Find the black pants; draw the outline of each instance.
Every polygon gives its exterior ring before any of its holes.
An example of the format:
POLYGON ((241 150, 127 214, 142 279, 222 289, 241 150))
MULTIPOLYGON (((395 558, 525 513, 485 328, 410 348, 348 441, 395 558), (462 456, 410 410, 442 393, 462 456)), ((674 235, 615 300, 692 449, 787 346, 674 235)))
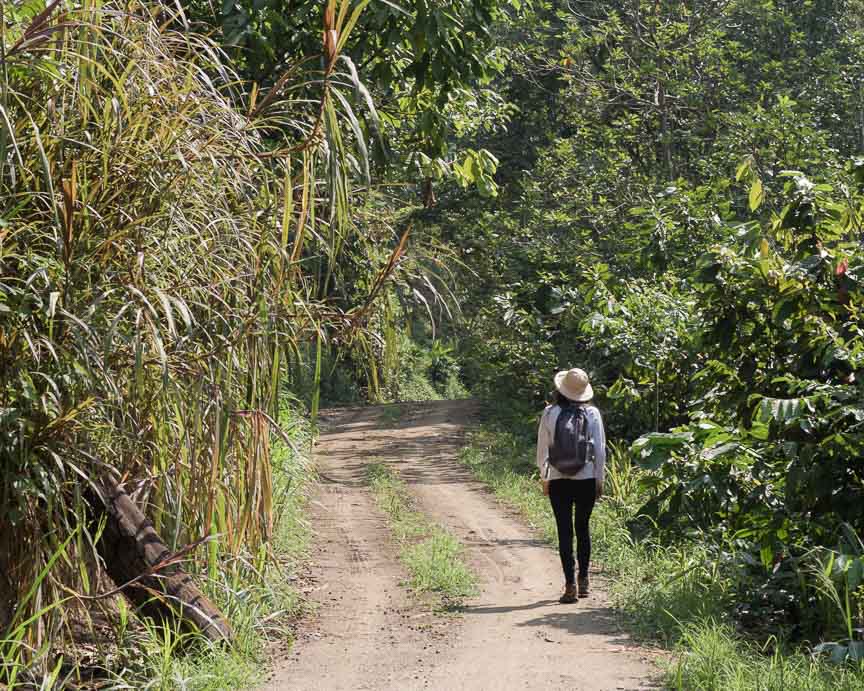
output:
POLYGON ((577 555, 580 575, 588 575, 591 548, 589 528, 589 521, 596 499, 596 483, 594 478, 583 480, 558 479, 550 481, 549 496, 557 526, 560 558, 567 584, 575 584, 573 546, 574 526, 577 546, 577 555))

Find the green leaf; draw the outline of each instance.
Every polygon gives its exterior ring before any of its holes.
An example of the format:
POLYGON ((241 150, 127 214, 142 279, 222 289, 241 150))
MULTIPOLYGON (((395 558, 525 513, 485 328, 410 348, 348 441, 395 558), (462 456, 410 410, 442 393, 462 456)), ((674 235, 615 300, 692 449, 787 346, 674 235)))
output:
POLYGON ((751 211, 756 211, 761 206, 764 201, 764 188, 761 179, 757 177, 752 183, 749 195, 749 206, 751 211))
POLYGON ((635 441, 631 448, 638 458, 641 466, 649 469, 656 470, 670 457, 675 450, 685 446, 693 440, 693 434, 689 432, 680 432, 678 433, 651 433, 644 435, 635 441))
POLYGON ((710 461, 735 451, 741 446, 738 442, 730 442, 728 443, 722 444, 702 451, 700 455, 702 459, 710 461))
POLYGON ((760 422, 767 423, 774 421, 785 424, 800 417, 808 408, 806 400, 802 398, 782 399, 765 397, 761 399, 755 415, 756 419, 760 422))
POLYGON ((644 435, 635 441, 632 448, 637 451, 641 448, 649 445, 658 448, 674 448, 682 446, 693 440, 693 434, 690 432, 678 432, 674 433, 649 433, 644 435))
POLYGON ((799 306, 797 297, 789 297, 781 300, 777 302, 772 312, 772 319, 779 324, 783 322, 797 310, 799 306))
POLYGON ((846 575, 847 583, 849 590, 854 592, 864 581, 864 560, 858 558, 851 562, 846 575))

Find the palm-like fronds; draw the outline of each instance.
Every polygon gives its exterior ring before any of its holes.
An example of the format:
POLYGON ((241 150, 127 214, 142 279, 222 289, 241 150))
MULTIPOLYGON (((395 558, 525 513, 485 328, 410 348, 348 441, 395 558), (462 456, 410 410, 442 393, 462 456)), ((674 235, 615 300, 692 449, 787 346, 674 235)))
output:
POLYGON ((336 70, 339 50, 360 9, 344 1, 338 11, 332 2, 325 13, 325 54, 317 71, 308 60, 256 103, 225 64, 217 48, 203 36, 162 31, 145 3, 89 3, 61 14, 56 1, 34 18, 12 15, 14 30, 2 36, 0 119, 0 534, 0 617, 28 623, 20 645, 37 651, 63 626, 59 610, 45 607, 72 592, 92 590, 94 524, 88 522, 84 497, 106 477, 124 481, 174 549, 212 532, 219 535, 219 549, 235 552, 266 546, 272 527, 272 485, 268 441, 288 365, 331 330, 358 332, 363 323, 326 299, 338 282, 340 253, 355 230, 349 210, 354 193, 350 178, 368 172, 362 128, 339 81, 358 90, 356 70, 345 81, 336 70), (46 572, 46 564, 72 534, 78 536, 46 572), (36 583, 34 597, 22 597, 36 583))

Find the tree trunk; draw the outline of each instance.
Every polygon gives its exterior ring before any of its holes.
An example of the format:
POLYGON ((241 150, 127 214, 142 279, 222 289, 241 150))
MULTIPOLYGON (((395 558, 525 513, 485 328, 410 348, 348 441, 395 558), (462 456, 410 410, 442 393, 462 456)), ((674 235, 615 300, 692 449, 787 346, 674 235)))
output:
POLYGON ((426 209, 430 209, 434 207, 437 201, 435 196, 432 177, 427 177, 424 181, 423 189, 424 205, 426 209))
POLYGON ((212 642, 230 642, 233 638, 233 631, 223 614, 202 594, 189 575, 182 571, 176 563, 164 564, 174 556, 153 528, 152 524, 124 491, 111 481, 103 488, 102 497, 91 496, 90 502, 97 520, 106 517, 105 527, 97 546, 110 577, 137 609, 138 614, 160 623, 179 624, 183 631, 200 631, 212 642))

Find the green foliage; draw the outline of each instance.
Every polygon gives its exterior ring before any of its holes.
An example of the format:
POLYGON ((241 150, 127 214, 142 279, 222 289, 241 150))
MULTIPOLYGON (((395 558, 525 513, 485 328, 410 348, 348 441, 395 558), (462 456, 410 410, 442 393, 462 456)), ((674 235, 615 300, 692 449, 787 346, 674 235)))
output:
POLYGON ((237 640, 231 648, 212 646, 189 635, 146 624, 117 635, 118 659, 105 671, 118 683, 135 686, 170 689, 185 688, 208 690, 249 688, 251 680, 263 681, 261 670, 267 640, 292 640, 291 621, 305 609, 305 600, 292 584, 295 567, 306 554, 309 536, 307 497, 314 474, 311 461, 306 454, 297 454, 293 447, 310 449, 313 429, 306 421, 286 410, 280 421, 292 431, 287 440, 277 440, 273 446, 275 525, 270 555, 264 549, 253 555, 234 556, 226 551, 218 554, 219 567, 215 577, 205 579, 204 591, 231 621, 237 640))
MULTIPOLYGON (((291 447, 311 447, 311 426, 285 409, 280 422, 291 430, 289 438, 273 443, 275 526, 272 556, 265 553, 239 556, 217 551, 219 567, 213 578, 202 577, 204 593, 230 618, 236 637, 235 646, 215 646, 198 636, 133 618, 125 599, 111 598, 109 630, 98 629, 99 657, 89 657, 89 666, 77 668, 78 652, 70 643, 45 644, 40 651, 20 651, 27 624, 20 621, 0 643, 0 673, 10 688, 28 688, 37 678, 43 689, 55 688, 54 682, 73 685, 93 675, 112 688, 197 689, 247 689, 251 681, 260 681, 266 642, 274 638, 291 640, 290 619, 299 615, 306 603, 292 585, 294 568, 306 551, 309 532, 305 518, 307 495, 313 473, 309 459, 291 447), (47 660, 56 666, 44 665, 47 660)), ((68 599, 49 604, 49 610, 70 605, 68 599)), ((83 622, 88 614, 82 611, 77 613, 83 622)))
POLYGON ((475 184, 478 191, 482 196, 489 197, 497 196, 498 190, 493 176, 497 169, 498 159, 485 149, 478 151, 468 149, 460 152, 462 158, 461 162, 457 160, 449 162, 441 158, 433 159, 421 152, 412 158, 420 176, 424 178, 436 181, 441 181, 451 175, 463 189, 475 184))
MULTIPOLYGON (((64 602, 70 591, 96 597, 103 588, 96 551, 100 528, 91 521, 87 498, 105 480, 123 481, 173 551, 211 535, 189 566, 227 589, 219 599, 244 629, 277 598, 268 585, 244 622, 243 589, 274 555, 281 502, 272 439, 292 439, 276 421, 290 389, 303 396, 304 373, 312 368, 307 399, 314 404, 320 393, 322 348, 362 349, 404 246, 391 234, 367 233, 350 211, 368 167, 368 145, 345 96, 360 84, 334 45, 325 63, 264 93, 240 79, 211 40, 197 33, 170 31, 165 6, 114 2, 77 5, 3 3, 0 26, 0 494, 0 629, 17 642, 14 657, 44 679, 74 632, 69 618, 91 625, 64 602), (74 535, 63 560, 52 557, 74 535)), ((333 24, 346 40, 359 5, 333 24)))
MULTIPOLYGON (((862 44, 857 2, 785 5, 641 1, 624 3, 581 3, 578 9, 553 3, 536 5, 518 35, 498 27, 512 57, 497 83, 518 110, 507 132, 466 140, 464 145, 489 147, 500 159, 497 177, 502 184, 499 202, 440 196, 441 212, 429 219, 474 273, 464 277, 465 335, 463 348, 472 384, 499 391, 509 381, 514 394, 540 402, 554 367, 587 360, 605 364, 603 345, 585 340, 582 324, 592 313, 609 313, 647 291, 697 329, 693 283, 697 262, 712 245, 733 240, 734 223, 749 220, 751 205, 766 219, 783 208, 783 168, 796 169, 833 181, 842 176, 842 158, 856 152, 860 137, 855 125, 861 105, 848 87, 862 44), (737 168, 744 190, 731 180, 737 168), (597 273, 605 290, 597 290, 597 273)), ((683 421, 690 369, 686 329, 679 328, 669 360, 673 367, 655 387, 647 370, 627 373, 617 385, 634 417, 613 425, 632 438, 649 426, 665 427, 683 421)), ((638 314, 621 310, 617 327, 626 320, 643 341, 630 358, 653 346, 653 334, 669 332, 659 305, 638 314)), ((614 364, 594 372, 605 388, 615 386, 614 364)), ((617 354, 625 368, 628 352, 617 354)))
MULTIPOLYGON (((388 157, 388 147, 393 149, 390 159, 400 171, 412 153, 442 160, 450 154, 452 133, 474 128, 477 120, 496 120, 506 117, 507 109, 492 90, 480 90, 501 67, 501 54, 492 44, 491 31, 494 21, 504 16, 505 3, 494 0, 450 0, 435 3, 419 0, 407 3, 371 2, 359 19, 357 32, 340 39, 343 58, 362 72, 367 83, 356 91, 357 106, 370 102, 368 87, 380 107, 380 116, 364 117, 363 126, 368 134, 384 135, 391 147, 379 146, 377 152, 381 161, 388 157)), ((277 83, 283 73, 304 68, 296 56, 312 56, 321 50, 321 2, 275 0, 234 0, 216 5, 200 0, 183 0, 191 19, 203 20, 205 31, 216 25, 221 42, 244 77, 267 86, 277 83)), ((491 154, 468 152, 459 163, 451 157, 445 167, 452 167, 460 182, 476 182, 483 194, 494 194, 495 186, 489 174, 491 154), (466 165, 475 166, 478 161, 485 166, 465 169, 466 165)), ((328 11, 340 16, 347 11, 348 2, 327 2, 328 11)))
MULTIPOLYGON (((815 185, 799 174, 790 174, 784 192, 789 201, 765 226, 746 225, 736 243, 716 247, 701 264, 697 276, 703 328, 697 345, 701 367, 691 376, 692 400, 699 403, 688 424, 666 434, 644 436, 633 445, 645 467, 655 470, 649 479, 654 495, 642 512, 662 528, 701 527, 746 543, 771 582, 815 547, 837 545, 842 525, 861 535, 860 459, 864 440, 859 432, 861 391, 854 375, 864 353, 856 305, 862 298, 854 267, 859 263, 857 241, 862 199, 845 188, 838 196, 829 185, 815 185)), ((814 585, 801 582, 794 588, 805 602, 814 585)), ((795 611, 794 617, 806 620, 805 612, 795 611)), ((786 606, 798 611, 800 605, 791 601, 786 606)))
POLYGON ((468 393, 461 382, 461 368, 456 360, 454 348, 437 339, 425 346, 403 335, 398 340, 397 370, 391 374, 386 394, 390 400, 399 401, 450 400, 467 397, 468 393))
POLYGON ((477 594, 477 576, 466 566, 463 555, 463 549, 456 538, 442 529, 434 529, 422 542, 406 547, 401 555, 411 575, 409 586, 418 592, 428 592, 441 594, 443 602, 450 606, 456 605, 465 598, 477 594))
POLYGON ((862 535, 861 403, 860 246, 862 198, 860 65, 864 47, 860 1, 777 3, 639 0, 630 2, 534 5, 520 33, 498 26, 510 58, 496 82, 515 110, 507 130, 466 137, 460 145, 489 148, 498 158, 499 197, 489 201, 453 188, 440 193, 438 210, 421 217, 429 230, 455 250, 465 267, 457 289, 464 316, 457 347, 466 384, 475 392, 538 406, 548 397, 554 370, 577 365, 589 370, 613 440, 630 443, 643 470, 644 501, 629 519, 633 537, 671 550, 682 536, 705 541, 710 558, 736 564, 739 624, 812 642, 824 637, 852 638, 826 608, 827 599, 809 570, 822 549, 844 554, 843 525, 862 535))
MULTIPOLYGON (((254 574, 226 565, 238 558, 256 566, 278 540, 270 434, 287 389, 315 415, 327 401, 398 400, 462 396, 465 388, 539 407, 555 370, 579 364, 590 371, 616 450, 613 498, 597 513, 605 558, 621 576, 621 603, 670 638, 687 609, 766 634, 831 643, 830 656, 855 658, 854 629, 864 625, 860 609, 862 517, 861 247, 864 29, 861 0, 764 1, 658 0, 510 3, 489 0, 389 3, 184 0, 175 6, 109 2, 45 8, 44 1, 0 4, 0 519, 15 529, 0 535, 0 615, 17 671, 32 656, 46 679, 57 672, 45 645, 61 633, 65 587, 92 594, 96 531, 84 520, 87 488, 107 476, 125 478, 173 549, 213 533, 197 565, 230 593, 254 574), (411 193, 404 182, 422 184, 424 209, 402 208, 411 193), (642 563, 670 572, 682 560, 689 565, 674 578, 655 580, 642 563), (632 441, 638 473, 622 449, 632 441)), ((496 469, 482 458, 473 466, 540 526, 549 523, 521 459, 496 469)), ((757 673, 737 663, 718 671, 710 660, 681 673, 709 687, 757 673)), ((808 680, 809 670, 777 662, 779 673, 808 680)), ((706 628, 720 650, 726 629, 706 628)), ((507 454, 525 452, 515 437, 507 454)))
POLYGON ((687 626, 683 631, 678 646, 679 656, 666 672, 666 683, 673 689, 698 689, 702 691, 741 691, 758 688, 768 691, 845 691, 860 688, 864 669, 833 668, 820 659, 803 654, 784 654, 781 649, 763 650, 737 637, 729 626, 719 626, 710 621, 687 626))

